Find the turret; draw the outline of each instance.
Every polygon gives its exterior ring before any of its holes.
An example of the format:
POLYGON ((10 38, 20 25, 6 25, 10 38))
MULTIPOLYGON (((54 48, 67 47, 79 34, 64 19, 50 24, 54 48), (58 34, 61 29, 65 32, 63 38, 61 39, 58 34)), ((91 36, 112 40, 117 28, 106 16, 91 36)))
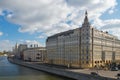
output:
POLYGON ((84 27, 89 27, 90 26, 88 18, 88 14, 86 10, 85 15, 84 21, 82 25, 84 27))

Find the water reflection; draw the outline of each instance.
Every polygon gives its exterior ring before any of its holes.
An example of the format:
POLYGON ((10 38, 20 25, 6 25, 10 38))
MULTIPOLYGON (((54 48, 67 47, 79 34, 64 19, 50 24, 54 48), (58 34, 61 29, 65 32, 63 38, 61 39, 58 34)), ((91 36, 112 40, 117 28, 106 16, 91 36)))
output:
POLYGON ((7 58, 4 56, 1 57, 0 55, 0 80, 71 80, 69 79, 60 77, 52 75, 39 71, 32 69, 17 65, 13 64, 8 62, 7 58))

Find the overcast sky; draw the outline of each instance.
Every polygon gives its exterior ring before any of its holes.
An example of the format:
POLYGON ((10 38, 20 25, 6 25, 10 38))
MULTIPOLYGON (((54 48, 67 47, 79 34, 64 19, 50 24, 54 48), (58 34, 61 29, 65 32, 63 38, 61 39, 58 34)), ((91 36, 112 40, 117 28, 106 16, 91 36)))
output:
POLYGON ((0 0, 0 51, 7 50, 11 50, 15 43, 37 44, 39 44, 39 46, 45 46, 45 41, 47 37, 56 33, 72 29, 80 27, 83 22, 84 16, 84 14, 86 10, 88 11, 88 15, 89 21, 93 27, 94 27, 100 30, 107 31, 111 34, 118 36, 119 39, 120 37, 120 0, 0 0))

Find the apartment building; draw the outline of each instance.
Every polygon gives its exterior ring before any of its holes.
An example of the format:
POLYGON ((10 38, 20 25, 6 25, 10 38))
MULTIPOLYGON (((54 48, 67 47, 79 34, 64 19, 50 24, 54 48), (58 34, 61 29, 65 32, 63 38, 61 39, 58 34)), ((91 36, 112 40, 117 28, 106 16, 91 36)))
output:
POLYGON ((84 21, 81 27, 71 30, 59 33, 52 36, 48 37, 46 41, 47 57, 47 62, 51 64, 54 64, 66 66, 70 66, 80 68, 91 68, 99 66, 100 67, 104 66, 113 62, 119 63, 120 61, 120 41, 117 37, 112 35, 107 32, 105 32, 98 30, 91 26, 89 22, 88 17, 87 11, 86 10, 84 21))
POLYGON ((23 60, 27 61, 31 61, 38 62, 39 61, 40 62, 44 62, 46 57, 46 48, 44 47, 34 47, 32 48, 28 48, 23 51, 23 60))

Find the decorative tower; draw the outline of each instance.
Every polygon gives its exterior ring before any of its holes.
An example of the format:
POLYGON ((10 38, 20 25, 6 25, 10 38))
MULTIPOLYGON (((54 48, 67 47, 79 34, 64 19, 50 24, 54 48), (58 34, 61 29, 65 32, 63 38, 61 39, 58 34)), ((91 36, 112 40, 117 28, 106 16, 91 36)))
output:
POLYGON ((82 27, 89 27, 90 26, 88 18, 88 14, 86 10, 85 14, 84 23, 83 21, 82 27))
POLYGON ((81 58, 85 58, 83 59, 81 59, 81 65, 82 63, 81 67, 89 67, 90 65, 90 61, 89 60, 91 57, 90 46, 91 46, 90 43, 90 38, 91 40, 90 35, 91 35, 90 32, 91 28, 90 30, 90 24, 88 18, 88 14, 86 10, 85 15, 84 21, 81 28, 80 29, 80 35, 81 35, 80 39, 81 45, 80 44, 81 49, 81 53, 79 54, 81 54, 81 58), (86 61, 85 63, 83 62, 86 61), (88 56, 89 54, 90 56, 88 56))
POLYGON ((18 57, 18 44, 16 42, 15 47, 15 56, 18 57))
POLYGON ((16 42, 15 47, 17 50, 18 48, 18 44, 16 42))

